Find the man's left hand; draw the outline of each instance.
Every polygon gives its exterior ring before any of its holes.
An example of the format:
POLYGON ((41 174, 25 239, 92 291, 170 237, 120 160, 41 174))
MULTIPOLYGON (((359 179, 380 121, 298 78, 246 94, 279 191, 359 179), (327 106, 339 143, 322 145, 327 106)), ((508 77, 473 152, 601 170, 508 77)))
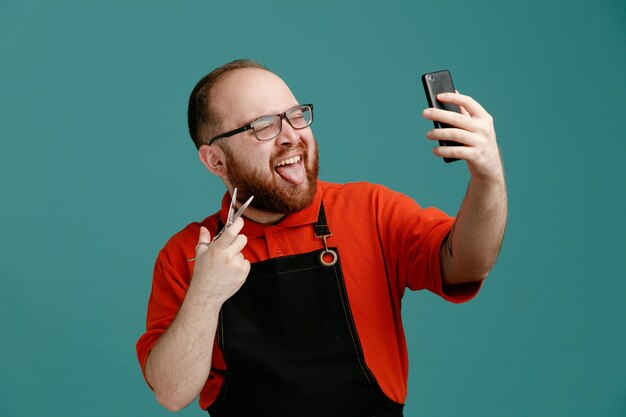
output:
POLYGON ((441 157, 462 159, 466 161, 473 179, 487 183, 504 181, 503 168, 497 143, 493 120, 492 116, 477 102, 473 98, 458 93, 443 93, 438 95, 437 99, 442 102, 457 104, 461 108, 461 113, 432 108, 425 109, 422 116, 427 119, 441 122, 455 127, 430 130, 425 136, 430 140, 441 140, 458 142, 466 146, 438 146, 432 151, 436 156, 441 157))

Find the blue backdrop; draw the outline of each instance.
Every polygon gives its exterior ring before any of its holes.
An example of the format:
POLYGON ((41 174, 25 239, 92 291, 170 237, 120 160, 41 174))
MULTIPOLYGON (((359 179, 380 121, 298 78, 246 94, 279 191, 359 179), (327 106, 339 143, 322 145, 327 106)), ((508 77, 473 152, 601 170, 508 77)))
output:
MULTIPOLYGON (((322 179, 341 182, 364 180, 383 184, 414 197, 423 206, 435 205, 454 215, 465 192, 468 176, 464 163, 444 164, 431 154, 432 144, 423 137, 432 124, 419 117, 426 104, 418 77, 424 72, 448 68, 459 90, 476 98, 494 117, 508 176, 510 216, 503 252, 480 295, 469 304, 454 306, 424 292, 405 295, 404 310, 411 364, 406 416, 626 416, 626 304, 624 130, 626 55, 626 8, 622 0, 501 2, 496 0, 419 2, 327 1, 150 2, 0 1, 0 212, 0 416, 168 416, 158 405, 141 377, 133 345, 143 329, 154 258, 169 236, 187 224, 217 210, 224 187, 201 166, 186 130, 186 102, 196 80, 212 69, 237 57, 257 58, 284 78, 302 102, 315 102, 322 179)), ((181 415, 204 415, 195 402, 181 415)))

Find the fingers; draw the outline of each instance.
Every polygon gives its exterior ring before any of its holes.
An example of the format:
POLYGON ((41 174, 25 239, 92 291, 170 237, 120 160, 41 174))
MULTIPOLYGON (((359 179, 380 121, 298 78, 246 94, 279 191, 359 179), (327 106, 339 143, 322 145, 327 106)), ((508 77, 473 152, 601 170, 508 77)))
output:
POLYGON ((461 94, 457 93, 442 93, 437 96, 438 101, 456 104, 461 108, 459 113, 433 108, 424 109, 423 117, 463 129, 475 132, 489 133, 493 128, 493 119, 489 113, 477 102, 473 98, 461 94))
POLYGON ((219 238, 220 239, 215 240, 212 244, 219 248, 226 248, 230 246, 235 238, 239 234, 242 229, 244 224, 244 220, 239 216, 232 224, 219 238))
POLYGON ((237 252, 241 252, 247 243, 247 237, 241 234, 236 236, 229 248, 237 252))
MULTIPOLYGON (((472 117, 468 114, 462 114, 454 112, 433 108, 428 108, 423 111, 423 117, 465 130, 476 133, 484 134, 488 135, 492 133, 493 129, 493 121, 490 115, 488 115, 484 118, 472 117)), ((461 107, 462 113, 465 109, 461 107)))
POLYGON ((233 223, 219 238, 212 242, 210 233, 206 227, 201 226, 199 235, 198 244, 196 251, 196 258, 207 252, 210 248, 214 250, 223 250, 228 249, 235 253, 241 252, 247 243, 247 236, 240 234, 244 224, 244 220, 238 217, 233 223), (209 243, 209 245, 199 243, 209 243))
POLYGON ((473 119, 468 115, 461 114, 456 112, 449 111, 435 108, 427 108, 422 112, 423 117, 430 120, 437 121, 466 130, 473 130, 475 127, 475 123, 473 119))
POLYGON ((466 161, 472 178, 501 181, 503 174, 501 158, 497 144, 493 118, 482 106, 471 97, 457 93, 442 93, 437 95, 438 101, 459 105, 460 113, 433 108, 423 110, 423 117, 450 126, 429 131, 426 136, 429 140, 452 141, 460 145, 440 146, 433 148, 434 155, 443 158, 460 159, 466 161))
POLYGON ((474 149, 470 147, 462 146, 438 146, 433 149, 433 153, 437 156, 441 158, 452 158, 464 160, 468 161, 473 158, 474 149))
POLYGON ((460 94, 458 93, 442 93, 437 95, 437 99, 442 102, 444 102, 456 104, 465 108, 471 117, 476 117, 485 118, 490 117, 489 113, 476 101, 472 97, 460 94))
POLYGON ((427 132, 426 137, 430 140, 437 140, 452 141, 460 143, 464 145, 471 146, 478 144, 480 139, 473 133, 466 130, 459 129, 455 128, 445 128, 441 129, 433 129, 427 132))

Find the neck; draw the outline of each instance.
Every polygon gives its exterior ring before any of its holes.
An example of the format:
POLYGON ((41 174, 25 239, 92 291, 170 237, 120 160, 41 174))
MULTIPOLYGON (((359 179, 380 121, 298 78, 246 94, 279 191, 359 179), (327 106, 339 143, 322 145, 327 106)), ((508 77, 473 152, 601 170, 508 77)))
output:
POLYGON ((275 224, 282 220, 287 214, 272 213, 261 211, 251 207, 248 207, 244 213, 244 217, 253 221, 260 224, 266 225, 270 225, 275 224))

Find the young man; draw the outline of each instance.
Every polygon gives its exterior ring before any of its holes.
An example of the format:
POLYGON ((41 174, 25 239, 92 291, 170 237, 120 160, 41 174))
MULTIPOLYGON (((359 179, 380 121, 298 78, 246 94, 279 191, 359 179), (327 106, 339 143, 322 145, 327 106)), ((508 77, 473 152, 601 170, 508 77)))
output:
POLYGON ((455 220, 433 207, 424 209, 407 197, 381 186, 363 183, 341 185, 318 181, 318 151, 312 131, 313 105, 299 103, 281 78, 254 62, 242 60, 229 63, 201 79, 190 96, 189 129, 206 169, 223 180, 227 190, 219 212, 174 234, 157 257, 148 309, 147 330, 136 344, 141 367, 160 404, 173 411, 183 408, 200 395, 200 406, 214 416, 401 416, 406 393, 408 361, 400 308, 404 288, 429 290, 452 302, 465 302, 473 297, 496 260, 503 237, 507 210, 504 175, 491 116, 472 98, 458 94, 444 94, 438 99, 463 106, 463 115, 429 108, 422 117, 447 123, 455 128, 432 130, 426 135, 429 140, 453 140, 465 146, 436 147, 435 156, 465 159, 471 174, 469 189, 455 220), (237 187, 237 207, 254 195, 251 205, 218 239, 211 241, 227 221, 231 196, 237 187))

